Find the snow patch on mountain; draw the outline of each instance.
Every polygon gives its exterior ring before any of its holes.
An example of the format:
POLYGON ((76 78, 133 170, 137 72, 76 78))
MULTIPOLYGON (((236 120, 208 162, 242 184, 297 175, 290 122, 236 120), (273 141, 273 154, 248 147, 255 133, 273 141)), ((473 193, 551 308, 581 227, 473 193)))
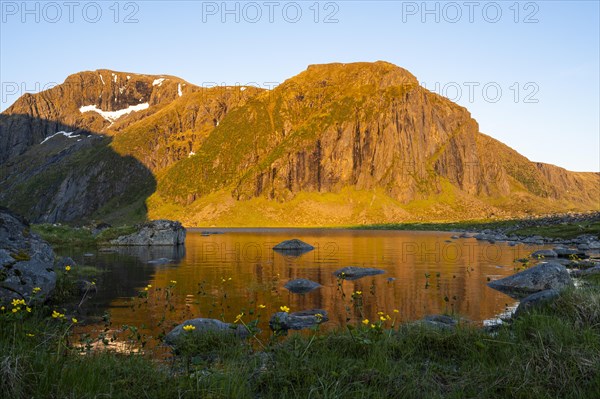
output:
POLYGON ((152 85, 155 86, 161 86, 163 82, 166 79, 164 78, 159 78, 154 80, 152 85))
POLYGON ((132 112, 140 111, 149 108, 149 103, 143 103, 136 105, 132 105, 127 108, 115 111, 104 111, 100 109, 95 105, 83 106, 79 109, 81 113, 93 111, 99 114, 108 121, 113 122, 123 116, 132 112))
POLYGON ((181 97, 182 95, 181 83, 179 83, 178 86, 178 96, 181 97))
POLYGON ((64 135, 65 137, 70 139, 73 138, 79 137, 81 135, 75 135, 74 132, 70 132, 60 131, 56 133, 47 137, 41 142, 40 141, 40 145, 45 143, 47 141, 58 135, 64 135))

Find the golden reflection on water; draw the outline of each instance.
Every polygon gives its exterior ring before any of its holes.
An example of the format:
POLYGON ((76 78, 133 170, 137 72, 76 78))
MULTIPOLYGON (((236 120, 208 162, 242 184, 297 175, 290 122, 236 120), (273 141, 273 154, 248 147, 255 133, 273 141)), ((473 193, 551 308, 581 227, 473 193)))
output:
MULTIPOLYGON (((503 243, 491 244, 470 239, 451 240, 452 233, 391 231, 369 231, 326 229, 220 229, 224 234, 203 235, 193 229, 188 231, 184 255, 177 264, 157 266, 145 264, 150 255, 125 266, 118 264, 126 255, 114 255, 103 283, 107 287, 124 283, 122 267, 142 268, 148 277, 128 282, 145 297, 118 296, 110 300, 108 307, 111 317, 111 330, 123 325, 135 325, 150 348, 157 344, 155 339, 186 319, 206 317, 232 322, 239 313, 244 312, 243 320, 248 322, 259 316, 264 339, 269 335, 268 318, 282 306, 289 306, 291 312, 315 308, 327 310, 330 321, 321 325, 322 329, 335 328, 367 318, 377 320, 377 311, 389 314, 399 322, 417 320, 428 314, 454 313, 476 322, 492 318, 516 302, 511 298, 488 287, 487 281, 515 273, 516 259, 525 257, 537 248, 520 245, 511 247, 503 243), (348 265, 381 268, 387 273, 352 281, 337 280, 332 272, 348 265), (296 257, 282 255, 270 249, 277 243, 290 238, 298 238, 314 246, 315 250, 296 257), (282 285, 294 278, 306 278, 320 283, 322 287, 305 295, 289 293, 282 285), (351 294, 362 290, 362 306, 356 307, 351 294), (153 286, 144 291, 146 284, 153 286)), ((78 327, 76 333, 97 333, 105 326, 100 323, 78 327)))

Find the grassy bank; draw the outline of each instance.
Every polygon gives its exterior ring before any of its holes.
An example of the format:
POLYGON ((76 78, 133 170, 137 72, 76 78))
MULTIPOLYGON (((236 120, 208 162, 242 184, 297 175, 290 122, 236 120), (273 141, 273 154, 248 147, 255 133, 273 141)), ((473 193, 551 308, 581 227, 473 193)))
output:
POLYGON ((120 236, 130 234, 136 231, 136 228, 132 226, 123 226, 107 228, 96 235, 93 234, 92 229, 84 227, 74 227, 67 225, 41 224, 31 225, 32 231, 40 235, 43 239, 47 241, 55 248, 65 246, 90 247, 96 247, 120 236))
MULTIPOLYGON (((463 397, 501 398, 595 398, 600 390, 600 288, 597 279, 591 279, 581 288, 565 291, 555 302, 502 327, 492 334, 464 323, 454 330, 439 330, 417 325, 397 325, 389 321, 361 323, 349 329, 325 333, 314 330, 308 334, 279 337, 259 344, 255 340, 239 341, 228 335, 186 333, 179 355, 172 361, 160 362, 145 354, 120 354, 105 351, 85 353, 91 338, 72 335, 73 324, 80 323, 58 304, 32 308, 30 313, 22 304, 15 313, 11 304, 0 313, 0 392, 11 398, 51 397, 88 398, 102 397, 121 398, 141 397, 164 398, 455 398, 463 397)), ((106 341, 110 337, 102 336, 94 339, 106 341)))
POLYGON ((597 235, 600 239, 600 221, 568 222, 559 223, 548 225, 537 225, 530 220, 508 220, 495 222, 483 221, 452 222, 444 223, 413 223, 391 224, 381 224, 358 226, 350 227, 354 229, 377 230, 398 230, 421 231, 481 231, 486 229, 506 231, 508 234, 512 234, 520 236, 532 236, 536 235, 553 238, 571 239, 584 234, 597 235), (527 226, 522 226, 525 224, 534 224, 527 226))

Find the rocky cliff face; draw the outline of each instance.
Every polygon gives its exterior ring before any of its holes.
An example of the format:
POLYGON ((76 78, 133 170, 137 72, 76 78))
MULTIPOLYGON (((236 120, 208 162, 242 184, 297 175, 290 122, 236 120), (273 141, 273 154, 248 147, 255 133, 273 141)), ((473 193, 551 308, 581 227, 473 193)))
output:
POLYGON ((488 199, 498 200, 495 205, 510 211, 542 211, 546 200, 563 200, 594 208, 600 197, 598 174, 579 174, 540 167, 493 139, 480 133, 478 125, 467 110, 419 86, 415 77, 408 72, 391 64, 380 62, 373 64, 335 64, 314 66, 270 92, 263 94, 225 119, 209 136, 197 156, 176 165, 158 182, 158 197, 186 205, 220 189, 230 190, 234 200, 244 201, 259 197, 282 202, 290 201, 300 193, 339 193, 347 187, 362 191, 381 189, 392 199, 405 204, 447 194, 449 206, 473 208, 473 200, 479 202, 473 211, 481 210, 477 217, 495 212, 488 199), (193 170, 197 180, 180 179, 185 170, 193 170), (568 193, 570 188, 578 197, 568 193))
POLYGON ((0 122, 0 163, 22 154, 30 147, 39 143, 59 131, 78 133, 79 129, 100 133, 115 132, 142 118, 149 116, 185 93, 193 92, 199 88, 181 79, 165 75, 145 75, 104 70, 98 70, 70 75, 62 84, 38 94, 25 94, 3 113, 0 122), (116 121, 114 113, 127 109, 132 110, 116 121))
POLYGON ((270 91, 247 87, 198 88, 173 77, 146 76, 105 71, 86 72, 70 76, 63 87, 19 99, 0 119, 0 172, 5 176, 0 201, 31 215, 36 220, 75 220, 148 198, 150 216, 182 219, 189 224, 346 224, 509 215, 600 208, 600 176, 596 173, 575 173, 550 165, 533 163, 505 145, 479 132, 479 126, 466 109, 419 86, 417 79, 406 70, 385 62, 315 65, 270 91), (66 135, 52 136, 58 131, 85 133, 85 138, 66 135), (136 107, 136 111, 121 116, 113 112, 136 107), (33 192, 37 201, 28 200, 33 192))

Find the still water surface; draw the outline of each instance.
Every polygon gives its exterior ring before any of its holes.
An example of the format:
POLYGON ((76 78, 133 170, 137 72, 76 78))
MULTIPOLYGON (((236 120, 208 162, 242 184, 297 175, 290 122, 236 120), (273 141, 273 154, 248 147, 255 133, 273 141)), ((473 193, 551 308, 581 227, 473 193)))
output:
MULTIPOLYGON (((440 232, 388 231, 370 231, 331 229, 213 229, 224 234, 202 235, 201 230, 189 229, 185 248, 113 248, 114 252, 97 252, 92 257, 75 252, 67 253, 80 263, 93 265, 105 271, 99 282, 99 291, 88 306, 92 313, 101 314, 107 311, 111 314, 109 331, 118 331, 122 325, 135 325, 151 344, 157 343, 154 338, 187 319, 198 317, 218 318, 231 323, 240 312, 245 311, 244 320, 248 322, 260 315, 259 327, 268 335, 268 317, 284 305, 295 311, 318 308, 328 311, 330 321, 322 325, 322 329, 335 328, 367 318, 376 321, 378 312, 394 315, 397 323, 415 320, 429 314, 452 312, 479 323, 496 317, 516 303, 511 298, 488 287, 487 281, 515 273, 516 259, 525 257, 537 248, 520 245, 511 247, 503 243, 492 244, 469 238, 452 240, 453 233, 440 232), (335 270, 349 265, 381 268, 387 273, 351 281, 340 281, 332 274, 335 270), (270 249, 277 243, 290 238, 298 238, 314 246, 315 250, 299 256, 285 256, 270 249), (319 283, 322 287, 305 295, 291 293, 282 286, 294 278, 306 278, 319 283), (173 264, 154 265, 147 262, 161 257, 173 259, 173 264), (354 291, 362 291, 362 306, 357 307, 351 299, 354 291)), ((101 322, 78 327, 78 332, 96 334, 105 327, 101 322)))

